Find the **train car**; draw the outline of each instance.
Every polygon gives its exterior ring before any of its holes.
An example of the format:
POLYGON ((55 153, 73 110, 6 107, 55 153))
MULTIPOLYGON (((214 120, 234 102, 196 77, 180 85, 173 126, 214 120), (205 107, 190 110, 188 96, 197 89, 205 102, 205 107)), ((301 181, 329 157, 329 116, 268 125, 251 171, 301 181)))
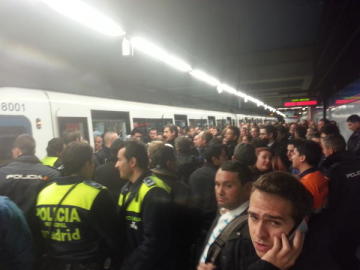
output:
POLYGON ((115 131, 121 136, 125 138, 134 127, 149 128, 157 128, 160 132, 165 124, 175 124, 182 127, 187 126, 198 126, 202 127, 215 126, 222 128, 227 124, 238 125, 239 121, 255 120, 262 122, 266 120, 276 120, 271 118, 222 112, 152 104, 70 94, 40 90, 16 88, 0 88, 0 150, 1 154, 0 159, 10 158, 3 155, 9 155, 14 138, 21 133, 31 134, 37 141, 37 154, 40 158, 46 155, 45 149, 49 140, 54 137, 60 137, 66 131, 78 131, 84 139, 93 145, 93 134, 102 134, 108 130, 115 131))

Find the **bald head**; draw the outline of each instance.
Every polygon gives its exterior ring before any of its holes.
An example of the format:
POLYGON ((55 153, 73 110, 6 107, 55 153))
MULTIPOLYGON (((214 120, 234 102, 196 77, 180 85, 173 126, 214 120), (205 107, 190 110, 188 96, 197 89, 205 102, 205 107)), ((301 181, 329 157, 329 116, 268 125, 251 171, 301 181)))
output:
POLYGON ((118 138, 118 134, 115 132, 106 132, 104 135, 104 145, 109 148, 110 148, 113 142, 118 138))

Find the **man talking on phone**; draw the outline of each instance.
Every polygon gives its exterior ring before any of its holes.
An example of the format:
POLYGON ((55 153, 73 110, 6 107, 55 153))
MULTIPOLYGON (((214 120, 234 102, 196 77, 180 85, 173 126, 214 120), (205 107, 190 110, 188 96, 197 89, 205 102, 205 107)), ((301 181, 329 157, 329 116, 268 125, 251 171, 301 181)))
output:
MULTIPOLYGON (((264 175, 254 182, 250 197, 248 212, 248 225, 249 235, 243 234, 243 240, 238 242, 238 247, 233 249, 236 254, 234 254, 233 269, 242 270, 262 270, 313 269, 308 260, 304 261, 301 255, 304 241, 304 233, 306 226, 305 218, 311 213, 312 205, 312 197, 303 184, 290 174, 282 172, 273 172, 264 175), (247 258, 251 252, 252 248, 258 257, 255 262, 247 258)), ((201 270, 211 270, 216 269, 215 265, 211 264, 202 265, 201 270)))

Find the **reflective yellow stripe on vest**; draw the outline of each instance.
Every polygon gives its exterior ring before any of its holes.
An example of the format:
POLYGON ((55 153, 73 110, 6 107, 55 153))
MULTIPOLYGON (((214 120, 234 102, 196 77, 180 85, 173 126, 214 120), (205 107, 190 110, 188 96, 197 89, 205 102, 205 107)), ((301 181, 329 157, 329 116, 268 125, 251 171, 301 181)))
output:
POLYGON ((45 157, 45 158, 41 160, 42 164, 46 166, 54 167, 55 162, 58 160, 58 157, 45 157))
MULTIPOLYGON (((140 187, 137 195, 129 204, 126 210, 130 212, 139 213, 141 212, 141 209, 142 203, 146 195, 151 189, 156 187, 161 188, 170 194, 171 190, 171 189, 163 180, 153 175, 149 177, 146 177, 150 179, 156 184, 150 186, 143 182, 140 187)), ((125 200, 124 199, 124 195, 120 194, 118 202, 118 206, 122 206, 123 202, 128 198, 130 194, 130 192, 126 194, 125 200)))
MULTIPOLYGON (((75 206, 86 210, 90 210, 95 199, 98 194, 101 190, 83 183, 80 183, 75 187, 62 203, 62 205, 75 206)), ((42 190, 39 194, 37 200, 37 206, 46 205, 57 205, 66 193, 73 185, 60 185, 53 183, 47 187, 42 190)))

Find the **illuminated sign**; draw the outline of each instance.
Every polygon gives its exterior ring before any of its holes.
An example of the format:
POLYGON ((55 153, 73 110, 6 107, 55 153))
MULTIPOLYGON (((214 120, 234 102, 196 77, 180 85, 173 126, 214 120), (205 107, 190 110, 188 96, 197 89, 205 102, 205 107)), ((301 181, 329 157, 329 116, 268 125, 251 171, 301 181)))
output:
POLYGON ((318 104, 319 103, 315 100, 309 100, 305 101, 299 101, 285 102, 284 105, 286 107, 304 106, 313 106, 318 104))
POLYGON ((299 98, 297 99, 291 99, 291 102, 297 102, 306 101, 310 101, 310 98, 299 98))

